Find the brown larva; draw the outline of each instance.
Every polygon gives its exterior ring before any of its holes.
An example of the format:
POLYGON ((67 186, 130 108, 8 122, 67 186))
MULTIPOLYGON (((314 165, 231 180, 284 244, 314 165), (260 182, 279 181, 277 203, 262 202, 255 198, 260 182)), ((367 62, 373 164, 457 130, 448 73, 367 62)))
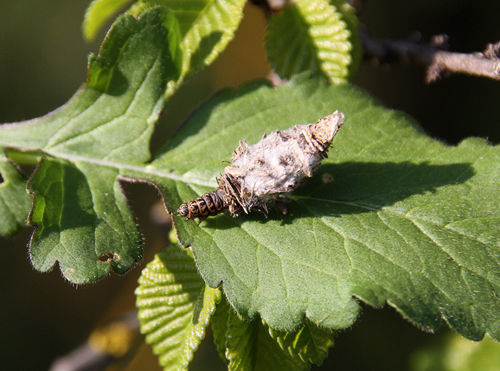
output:
POLYGON ((286 214, 286 208, 282 202, 287 199, 280 197, 293 190, 301 179, 305 177, 311 177, 314 170, 318 168, 323 158, 327 158, 327 151, 334 137, 344 122, 344 114, 336 110, 334 113, 322 118, 316 124, 299 125, 283 131, 274 131, 269 136, 264 135, 260 142, 250 146, 243 139, 231 157, 231 166, 227 167, 218 182, 217 190, 207 193, 192 201, 182 204, 177 211, 178 215, 190 219, 198 218, 200 222, 210 216, 214 216, 228 209, 233 217, 238 216, 243 210, 246 214, 253 210, 260 211, 267 217, 267 204, 275 202, 282 214, 286 214))
POLYGON ((209 216, 214 216, 222 212, 227 209, 227 203, 224 196, 218 191, 220 190, 217 190, 204 194, 200 197, 192 201, 182 204, 179 208, 177 212, 179 216, 186 217, 186 221, 190 219, 198 218, 200 222, 205 219, 209 216))

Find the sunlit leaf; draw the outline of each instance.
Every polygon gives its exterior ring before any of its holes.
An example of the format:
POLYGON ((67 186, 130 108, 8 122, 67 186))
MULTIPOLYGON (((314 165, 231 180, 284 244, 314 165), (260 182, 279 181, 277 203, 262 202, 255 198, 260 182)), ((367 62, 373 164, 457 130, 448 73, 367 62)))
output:
POLYGON ((200 224, 177 217, 175 222, 181 243, 192 246, 201 275, 214 288, 222 282, 230 304, 241 314, 251 318, 259 314, 273 329, 295 330, 306 316, 314 323, 327 328, 346 328, 358 317, 359 307, 353 296, 377 307, 388 303, 421 328, 434 331, 443 320, 467 338, 481 339, 485 331, 500 339, 500 330, 497 320, 500 316, 500 233, 497 226, 500 221, 500 189, 496 186, 499 176, 500 150, 481 139, 467 139, 457 147, 448 146, 425 135, 415 122, 403 114, 386 109, 362 91, 351 86, 328 87, 316 80, 303 77, 279 88, 256 84, 221 94, 196 112, 177 135, 169 141, 149 169, 172 170, 167 176, 153 178, 161 188, 170 210, 216 187, 215 178, 220 175, 241 138, 253 145, 266 132, 312 122, 338 109, 346 114, 346 122, 335 138, 329 156, 311 179, 293 193, 286 217, 274 210, 266 221, 258 212, 232 219, 227 213, 210 218, 200 224))
POLYGON ((82 26, 84 36, 87 41, 91 41, 95 38, 97 33, 105 22, 109 21, 114 16, 129 3, 133 0, 93 0, 88 7, 85 13, 85 17, 82 26))
POLYGON ((163 98, 168 82, 178 80, 180 72, 179 35, 176 19, 166 9, 153 9, 136 19, 127 15, 120 17, 114 24, 101 48, 99 55, 90 57, 88 81, 66 105, 44 117, 25 122, 1 125, 0 130, 0 145, 28 150, 38 150, 45 154, 45 158, 31 179, 29 190, 34 193, 35 204, 29 221, 38 228, 31 239, 30 252, 34 268, 43 271, 49 270, 58 262, 65 277, 75 283, 91 282, 106 276, 111 266, 117 273, 123 273, 142 257, 142 239, 126 201, 119 179, 120 169, 133 167, 150 159, 149 141, 157 119, 164 105, 163 98))
POLYGON ((194 0, 189 2, 172 0, 140 0, 131 10, 132 14, 151 6, 160 5, 167 7, 178 19, 182 41, 180 46, 183 53, 182 77, 199 72, 207 65, 211 64, 220 53, 232 39, 243 15, 244 0, 194 0))
POLYGON ((275 70, 280 76, 288 78, 304 71, 310 71, 325 76, 331 83, 338 84, 347 82, 349 78, 349 66, 352 62, 351 52, 352 44, 350 40, 351 34, 338 9, 326 0, 300 0, 292 2, 277 15, 270 19, 266 41, 267 56, 275 70))
POLYGON ((256 370, 268 371, 279 370, 300 371, 309 369, 310 365, 306 362, 304 362, 296 355, 284 350, 279 346, 277 341, 270 336, 269 332, 269 328, 258 319, 251 321, 245 321, 240 319, 233 311, 229 315, 226 348, 226 356, 229 361, 228 371, 251 371, 256 370))
POLYGON ((219 289, 212 289, 207 286, 198 274, 191 251, 173 244, 156 255, 142 272, 136 293, 139 312, 138 316, 141 322, 141 332, 146 334, 146 341, 152 345, 155 354, 159 355, 159 363, 166 370, 187 370, 194 353, 205 335, 205 331, 215 310, 216 303, 220 300, 221 293, 219 289))

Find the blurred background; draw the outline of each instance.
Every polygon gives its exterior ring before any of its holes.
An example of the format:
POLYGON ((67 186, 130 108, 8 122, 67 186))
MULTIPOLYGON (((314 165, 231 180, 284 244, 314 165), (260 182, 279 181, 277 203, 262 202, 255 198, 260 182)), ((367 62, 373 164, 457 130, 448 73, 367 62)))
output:
MULTIPOLYGON (((27 246, 31 232, 27 229, 14 239, 0 239, 0 357, 3 370, 46 370, 55 359, 69 352, 82 343, 97 326, 134 308, 134 291, 140 270, 166 243, 168 221, 164 212, 155 207, 159 199, 154 188, 134 183, 128 187, 134 209, 146 240, 144 259, 140 266, 123 276, 112 275, 98 284, 74 287, 61 278, 58 268, 47 274, 40 274, 31 268, 27 246)), ((91 44, 86 44, 82 39, 81 24, 89 0, 46 0, 42 2, 30 0, 5 1, 0 1, 0 122, 15 122, 43 115, 65 103, 86 79, 87 54, 97 52, 106 30, 91 44)), ((500 142, 500 103, 500 82, 464 76, 454 76, 429 86, 424 84, 425 70, 407 65, 379 66, 364 62, 354 82, 380 99, 388 107, 406 112, 416 118, 430 135, 453 145, 468 136, 484 137, 495 143, 500 142)), ((433 35, 447 33, 452 50, 462 52, 483 51, 487 43, 500 41, 500 2, 496 0, 480 0, 473 3, 463 0, 404 1, 396 0, 367 1, 360 14, 361 21, 374 36, 388 38, 406 38, 418 30, 426 41, 433 35)), ((442 328, 438 334, 426 334, 407 322, 389 306, 381 310, 364 306, 362 315, 353 327, 340 333, 324 365, 313 370, 410 370, 411 361, 422 347, 431 347, 447 336, 449 330, 442 328)), ((266 20, 259 8, 247 4, 244 18, 234 40, 214 64, 186 84, 176 95, 162 118, 152 148, 156 148, 173 128, 181 124, 191 110, 223 87, 237 87, 247 81, 267 76, 270 70, 263 48, 266 20)), ((191 370, 224 370, 225 366, 217 356, 209 333, 196 354, 191 370)), ((149 346, 144 345, 139 348, 139 355, 127 366, 127 370, 160 370, 149 346)))

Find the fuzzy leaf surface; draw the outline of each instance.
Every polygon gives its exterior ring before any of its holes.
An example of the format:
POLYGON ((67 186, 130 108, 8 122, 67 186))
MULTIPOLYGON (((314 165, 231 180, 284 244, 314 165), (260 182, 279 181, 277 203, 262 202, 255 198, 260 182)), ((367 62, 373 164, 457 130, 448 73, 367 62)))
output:
POLYGON ((29 182, 29 189, 35 196, 30 222, 37 227, 30 244, 30 253, 34 267, 41 271, 48 271, 58 262, 65 277, 75 283, 93 282, 107 275, 111 267, 118 273, 123 273, 142 256, 142 239, 118 181, 121 168, 137 166, 150 159, 149 142, 154 126, 164 104, 163 97, 168 81, 176 81, 179 77, 181 62, 178 51, 179 35, 177 22, 167 10, 157 8, 144 13, 137 19, 127 15, 120 17, 114 24, 102 46, 99 55, 90 57, 88 81, 63 107, 43 117, 26 122, 1 125, 0 130, 0 145, 27 150, 38 150, 46 155, 29 182))
POLYGON ((333 338, 337 333, 333 330, 320 328, 307 320, 296 332, 284 332, 271 329, 257 317, 250 322, 239 319, 223 297, 212 317, 212 328, 214 335, 214 340, 221 358, 228 364, 230 369, 253 369, 257 370, 264 369, 290 369, 305 370, 310 368, 311 363, 320 365, 328 354, 328 350, 334 343, 333 338), (281 368, 276 365, 281 364, 281 368), (259 345, 262 341, 263 346, 259 345))
POLYGON ((243 16, 243 8, 246 0, 194 0, 189 2, 172 0, 139 0, 131 10, 132 14, 148 7, 158 5, 164 6, 171 10, 179 22, 182 41, 180 47, 183 53, 182 78, 198 72, 206 66, 211 64, 233 38, 236 30, 243 16))
MULTIPOLYGON (((200 71, 207 65, 211 64, 233 38, 236 30, 243 16, 244 0, 197 0, 191 1, 159 0, 139 0, 128 10, 131 15, 138 15, 146 9, 156 6, 163 6, 171 10, 180 25, 181 43, 180 47, 183 57, 181 78, 200 71)), ((94 0, 87 10, 83 27, 86 39, 92 39, 99 29, 110 16, 117 13, 122 6, 131 0, 94 0)))
POLYGON ((31 207, 32 197, 26 191, 26 185, 27 179, 11 164, 7 160, 4 156, 0 156, 0 236, 12 236, 21 230, 26 221, 31 207))
MULTIPOLYGON (((333 84, 339 84, 347 82, 349 77, 349 66, 353 60, 351 55, 352 45, 350 39, 352 34, 347 25, 342 19, 342 15, 337 8, 326 0, 302 0, 293 2, 281 12, 270 19, 266 41, 267 56, 271 64, 280 76, 288 78, 301 72, 308 71, 323 75, 333 84)), ((359 40, 354 41, 359 45, 359 40)))
POLYGON ((166 370, 187 370, 194 353, 205 336, 205 331, 215 310, 216 304, 221 299, 221 293, 219 289, 213 289, 207 286, 197 272, 191 250, 172 244, 157 255, 142 272, 136 292, 137 300, 136 305, 139 310, 138 317, 141 323, 141 332, 146 335, 146 341, 153 346, 154 353, 159 356, 159 363, 166 370))
POLYGON ((325 358, 327 357, 329 348, 334 345, 334 338, 337 334, 335 330, 327 329, 322 328, 308 321, 305 322, 296 332, 283 332, 270 329, 270 334, 278 343, 283 350, 287 350, 291 354, 298 356, 303 362, 321 365, 325 358))
POLYGON ((337 109, 345 113, 346 122, 335 138, 328 157, 304 186, 292 193, 286 217, 273 211, 267 220, 258 212, 232 219, 227 213, 206 219, 198 226, 196 222, 175 218, 180 244, 192 246, 200 272, 211 287, 217 287, 221 282, 230 303, 241 315, 253 317, 259 314, 271 328, 288 331, 297 329, 305 315, 316 325, 333 329, 349 327, 356 319, 360 310, 354 296, 374 306, 382 306, 387 302, 422 329, 435 330, 443 320, 469 339, 481 339, 486 331, 495 339, 500 339, 500 249, 500 204, 499 171, 500 150, 484 140, 475 138, 466 140, 456 147, 448 146, 425 135, 414 121, 403 114, 386 109, 361 90, 351 86, 329 87, 317 80, 302 76, 277 89, 261 84, 251 84, 236 91, 228 91, 213 99, 197 111, 175 137, 169 140, 149 168, 169 171, 168 177, 152 177, 163 193, 170 210, 216 187, 215 177, 221 174, 241 138, 255 144, 265 132, 313 122, 337 109))
POLYGON ((225 357, 229 360, 228 371, 255 371, 259 370, 266 371, 280 370, 303 371, 310 369, 310 364, 301 360, 297 354, 291 353, 286 349, 282 349, 277 341, 270 335, 268 327, 258 318, 251 321, 241 320, 233 310, 229 314, 227 334, 226 351, 225 357))

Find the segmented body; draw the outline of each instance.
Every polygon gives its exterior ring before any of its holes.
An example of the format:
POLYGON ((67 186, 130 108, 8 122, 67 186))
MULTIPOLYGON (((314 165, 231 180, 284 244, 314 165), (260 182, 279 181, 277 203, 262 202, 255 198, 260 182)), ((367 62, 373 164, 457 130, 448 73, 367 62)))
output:
POLYGON ((268 213, 267 205, 272 203, 277 205, 282 214, 286 214, 287 210, 283 202, 288 201, 286 194, 294 190, 301 182, 304 177, 311 177, 313 173, 320 165, 323 159, 327 158, 327 152, 335 135, 344 123, 344 114, 337 111, 318 120, 315 124, 300 125, 281 131, 277 130, 268 135, 264 135, 260 142, 249 146, 245 140, 241 141, 232 156, 231 165, 226 167, 221 177, 217 180, 218 186, 217 190, 210 192, 180 206, 177 213, 188 220, 198 218, 200 222, 210 216, 214 216, 227 209, 234 218, 243 212, 247 214, 253 210, 261 212, 267 217, 268 213))
POLYGON ((204 194, 192 201, 182 204, 177 211, 178 215, 182 217, 186 217, 185 221, 186 220, 198 218, 200 222, 207 218, 209 216, 214 216, 222 212, 228 208, 227 203, 223 195, 218 191, 220 190, 216 190, 211 192, 204 194))

